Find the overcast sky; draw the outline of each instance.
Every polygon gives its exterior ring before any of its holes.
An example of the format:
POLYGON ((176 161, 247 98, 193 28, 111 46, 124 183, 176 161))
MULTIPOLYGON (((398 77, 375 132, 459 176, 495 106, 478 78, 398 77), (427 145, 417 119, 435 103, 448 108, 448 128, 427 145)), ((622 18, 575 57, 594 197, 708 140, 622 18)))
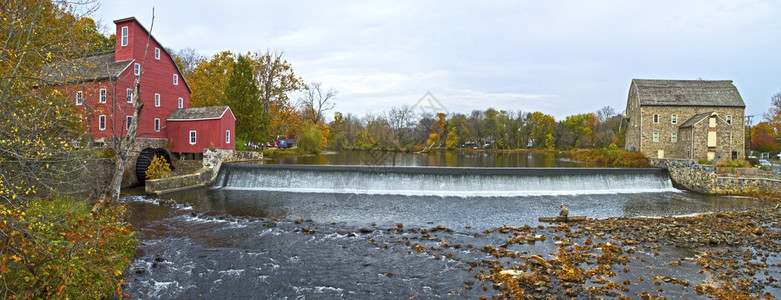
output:
POLYGON ((489 108, 528 112, 541 111, 561 119, 569 115, 594 111, 608 105, 620 112, 624 110, 631 78, 733 80, 747 105, 746 114, 760 117, 768 109, 771 96, 781 91, 781 2, 775 1, 503 1, 104 1, 92 17, 113 34, 113 20, 134 16, 149 30, 153 6, 155 10, 154 36, 166 47, 175 49, 194 48, 200 55, 209 56, 224 50, 245 53, 249 51, 281 50, 292 64, 294 71, 307 82, 319 82, 339 91, 335 111, 350 112, 362 116, 367 112, 380 113, 394 106, 415 105, 428 91, 450 112, 467 112, 489 108))

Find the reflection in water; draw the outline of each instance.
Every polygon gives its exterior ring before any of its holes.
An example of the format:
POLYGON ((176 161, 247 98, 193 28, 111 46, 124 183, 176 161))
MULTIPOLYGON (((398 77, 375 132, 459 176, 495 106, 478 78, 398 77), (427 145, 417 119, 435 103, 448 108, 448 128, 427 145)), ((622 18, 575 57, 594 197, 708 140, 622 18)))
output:
POLYGON ((324 152, 320 154, 267 159, 266 163, 273 164, 305 164, 328 165, 372 165, 395 166, 436 166, 459 167, 594 167, 594 164, 573 162, 567 154, 556 152, 523 151, 501 152, 492 153, 480 151, 458 150, 427 153, 412 153, 377 151, 346 150, 335 152, 324 152))

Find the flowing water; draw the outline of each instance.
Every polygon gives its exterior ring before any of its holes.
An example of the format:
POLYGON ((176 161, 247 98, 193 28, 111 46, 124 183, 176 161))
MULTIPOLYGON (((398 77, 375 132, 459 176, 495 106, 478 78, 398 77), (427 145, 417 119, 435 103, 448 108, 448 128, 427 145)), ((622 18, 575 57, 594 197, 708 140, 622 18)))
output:
MULTIPOLYGON (((332 299, 481 297, 497 294, 493 288, 481 289, 469 262, 491 258, 479 249, 502 241, 507 236, 479 234, 484 230, 505 225, 539 225, 536 217, 556 215, 559 205, 566 204, 572 214, 599 218, 625 216, 662 216, 762 208, 770 204, 747 199, 699 195, 674 189, 666 174, 656 169, 620 169, 572 168, 575 164, 561 157, 532 157, 531 161, 548 161, 560 168, 519 168, 509 165, 499 168, 470 167, 466 168, 419 167, 448 165, 433 156, 408 155, 372 161, 363 154, 342 153, 309 157, 337 164, 361 164, 334 158, 350 155, 359 156, 365 166, 253 165, 229 164, 224 166, 214 186, 167 195, 162 198, 175 200, 176 204, 160 205, 156 199, 139 195, 127 195, 124 199, 131 207, 131 222, 139 231, 141 244, 127 279, 127 289, 133 298, 332 299), (410 245, 450 249, 446 256, 432 255, 411 250, 410 245)), ((556 251, 552 243, 538 243, 518 250, 545 255, 556 251)), ((695 297, 680 289, 669 288, 669 296, 695 297)), ((519 154, 516 161, 529 161, 526 154, 519 154)), ((453 156, 463 161, 473 153, 453 156)), ((702 277, 692 268, 689 277, 702 277)), ((498 157, 474 161, 498 161, 498 157)))

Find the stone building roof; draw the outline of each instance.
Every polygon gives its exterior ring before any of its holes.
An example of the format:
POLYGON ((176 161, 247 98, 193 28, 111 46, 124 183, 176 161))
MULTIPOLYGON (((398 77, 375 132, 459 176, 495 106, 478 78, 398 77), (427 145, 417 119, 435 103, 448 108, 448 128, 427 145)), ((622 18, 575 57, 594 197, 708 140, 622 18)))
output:
POLYGON ((43 74, 48 82, 56 84, 60 84, 89 81, 94 81, 117 78, 122 72, 132 64, 133 60, 128 60, 116 62, 115 60, 114 51, 108 51, 85 57, 67 61, 63 61, 50 64, 44 67, 43 74))
POLYGON ((632 84, 636 87, 639 104, 642 106, 707 106, 730 107, 745 107, 745 104, 737 89, 730 80, 709 81, 705 80, 661 80, 633 79, 632 84))
POLYGON ((184 108, 175 109, 167 118, 167 121, 185 121, 204 120, 219 119, 229 110, 229 106, 216 106, 212 107, 184 108))
POLYGON ((698 122, 716 113, 714 112, 706 112, 708 113, 703 113, 695 115, 689 119, 679 126, 681 128, 691 127, 692 126, 698 122))

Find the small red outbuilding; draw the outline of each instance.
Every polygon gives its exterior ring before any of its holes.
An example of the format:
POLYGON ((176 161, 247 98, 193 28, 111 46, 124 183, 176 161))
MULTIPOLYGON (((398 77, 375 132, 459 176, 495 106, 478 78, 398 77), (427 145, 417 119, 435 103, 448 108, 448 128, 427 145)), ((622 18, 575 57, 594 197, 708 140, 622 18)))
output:
POLYGON ((228 106, 219 106, 215 107, 183 108, 174 110, 167 118, 168 136, 172 152, 181 154, 184 153, 202 153, 204 148, 214 148, 235 150, 235 117, 228 106))

